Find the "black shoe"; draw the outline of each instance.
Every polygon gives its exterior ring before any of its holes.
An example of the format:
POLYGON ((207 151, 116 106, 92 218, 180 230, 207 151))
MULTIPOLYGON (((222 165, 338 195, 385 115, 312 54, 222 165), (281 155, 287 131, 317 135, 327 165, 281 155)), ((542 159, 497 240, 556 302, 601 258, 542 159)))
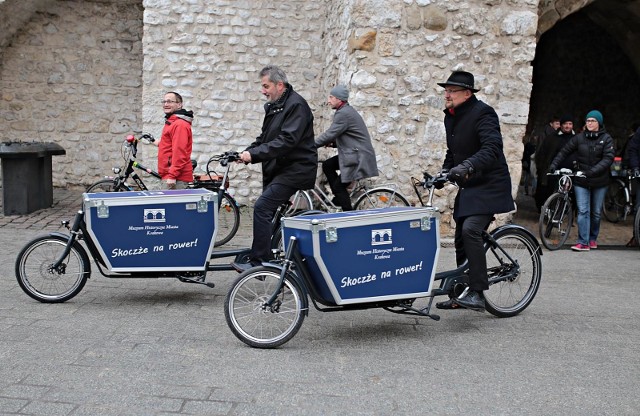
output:
POLYGON ((233 269, 240 273, 241 273, 254 267, 260 266, 262 263, 262 261, 254 259, 253 259, 246 263, 233 262, 230 264, 233 269))
POLYGON ((436 303, 436 308, 439 309, 451 310, 454 309, 460 309, 461 307, 451 299, 449 299, 449 300, 441 302, 436 303))
POLYGON ((465 292, 459 297, 453 299, 453 302, 464 308, 469 309, 476 311, 485 311, 485 300, 479 292, 473 291, 467 291, 465 294, 465 292))
POLYGON ((229 265, 231 265, 231 267, 239 273, 241 273, 253 267, 251 263, 241 263, 233 262, 229 265))

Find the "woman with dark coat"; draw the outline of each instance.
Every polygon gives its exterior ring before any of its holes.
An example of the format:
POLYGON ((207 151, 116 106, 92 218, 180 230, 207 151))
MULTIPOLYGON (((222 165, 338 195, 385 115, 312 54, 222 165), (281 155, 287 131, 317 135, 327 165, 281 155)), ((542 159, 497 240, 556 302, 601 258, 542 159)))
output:
POLYGON ((583 173, 585 177, 576 177, 573 182, 578 212, 577 219, 579 235, 577 243, 570 248, 575 251, 586 251, 597 248, 597 240, 599 233, 602 207, 609 183, 610 169, 615 153, 613 139, 606 131, 604 127, 602 114, 596 110, 591 110, 586 117, 586 129, 582 132, 571 138, 569 142, 562 148, 549 167, 550 172, 555 171, 563 159, 573 152, 577 152, 578 169, 583 173))

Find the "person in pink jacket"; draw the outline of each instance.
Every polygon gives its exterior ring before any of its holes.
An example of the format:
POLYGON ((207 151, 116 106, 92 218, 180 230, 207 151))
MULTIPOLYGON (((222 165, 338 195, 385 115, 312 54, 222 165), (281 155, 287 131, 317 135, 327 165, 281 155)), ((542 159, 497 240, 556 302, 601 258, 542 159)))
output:
POLYGON ((193 181, 193 169, 191 163, 191 156, 193 139, 191 126, 193 118, 193 112, 184 110, 182 96, 175 92, 167 92, 162 100, 163 110, 165 114, 165 125, 163 129, 161 139, 158 145, 158 172, 166 189, 184 189, 188 183, 193 181))

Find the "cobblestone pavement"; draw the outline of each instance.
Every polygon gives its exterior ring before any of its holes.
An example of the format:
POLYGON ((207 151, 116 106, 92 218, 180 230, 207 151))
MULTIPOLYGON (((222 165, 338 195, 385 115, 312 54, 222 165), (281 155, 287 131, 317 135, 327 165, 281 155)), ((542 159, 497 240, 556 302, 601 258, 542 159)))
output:
MULTIPOLYGON (((228 330, 223 313, 224 298, 236 272, 209 272, 207 279, 216 283, 215 289, 164 279, 107 279, 95 271, 80 295, 63 304, 42 304, 26 296, 15 281, 14 264, 18 252, 29 239, 45 230, 55 230, 61 218, 70 218, 80 203, 80 192, 55 189, 55 207, 26 216, 0 218, 0 415, 258 415, 370 415, 409 414, 440 415, 637 415, 640 410, 640 359, 637 352, 640 341, 640 314, 634 297, 639 293, 640 250, 594 250, 586 254, 563 250, 543 253, 543 282, 533 305, 516 317, 503 319, 470 311, 441 311, 442 321, 391 314, 380 309, 326 314, 312 309, 297 336, 278 350, 256 350, 245 346, 228 330)), ((250 244, 249 210, 245 210, 240 234, 232 242, 241 247, 250 244)), ((439 270, 452 266, 451 249, 443 249, 439 270)))

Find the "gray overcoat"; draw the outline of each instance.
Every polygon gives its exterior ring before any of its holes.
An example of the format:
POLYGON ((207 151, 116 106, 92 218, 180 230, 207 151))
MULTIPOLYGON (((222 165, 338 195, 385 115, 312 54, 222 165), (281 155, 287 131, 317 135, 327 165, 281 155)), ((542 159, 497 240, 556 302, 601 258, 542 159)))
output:
POLYGON ((315 139, 316 147, 321 147, 333 142, 337 146, 341 181, 345 183, 378 175, 378 171, 375 153, 367 127, 359 113, 346 102, 342 107, 336 110, 332 124, 328 130, 315 139))

